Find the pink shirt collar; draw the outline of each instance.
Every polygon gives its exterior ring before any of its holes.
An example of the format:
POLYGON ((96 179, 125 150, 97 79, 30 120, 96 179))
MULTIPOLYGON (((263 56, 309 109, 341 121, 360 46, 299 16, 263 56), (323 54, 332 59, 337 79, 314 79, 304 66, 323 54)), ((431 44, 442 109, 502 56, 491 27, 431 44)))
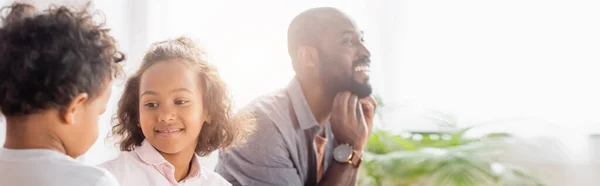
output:
MULTIPOLYGON (((146 139, 141 144, 141 145, 135 148, 134 151, 140 159, 141 161, 154 167, 164 176, 172 183, 177 184, 177 182, 174 177, 175 170, 173 165, 168 162, 146 139)), ((199 158, 195 153, 192 159, 193 163, 191 165, 190 172, 186 178, 181 182, 191 179, 195 179, 201 177, 205 179, 207 178, 202 173, 200 167, 200 163, 198 160, 199 158)))

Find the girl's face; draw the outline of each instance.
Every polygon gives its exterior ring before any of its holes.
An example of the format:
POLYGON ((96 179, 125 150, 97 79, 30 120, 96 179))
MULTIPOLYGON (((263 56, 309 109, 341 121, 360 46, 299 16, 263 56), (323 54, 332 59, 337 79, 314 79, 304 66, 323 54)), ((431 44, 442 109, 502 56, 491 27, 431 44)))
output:
POLYGON ((168 154, 173 154, 189 150, 194 151, 196 147, 198 138, 203 124, 207 118, 207 112, 204 110, 199 78, 183 61, 177 59, 159 62, 148 68, 142 75, 140 81, 139 102, 140 126, 145 137, 158 151, 168 154))

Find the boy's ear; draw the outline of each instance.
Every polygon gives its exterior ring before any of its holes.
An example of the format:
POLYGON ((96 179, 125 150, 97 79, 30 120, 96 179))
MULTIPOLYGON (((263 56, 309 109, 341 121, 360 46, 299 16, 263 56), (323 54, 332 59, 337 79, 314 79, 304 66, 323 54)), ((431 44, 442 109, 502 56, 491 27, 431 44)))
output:
POLYGON ((82 105, 88 100, 88 94, 86 93, 80 93, 73 99, 71 101, 67 106, 62 114, 62 119, 68 124, 75 124, 76 122, 75 120, 76 112, 81 110, 82 109, 82 105))

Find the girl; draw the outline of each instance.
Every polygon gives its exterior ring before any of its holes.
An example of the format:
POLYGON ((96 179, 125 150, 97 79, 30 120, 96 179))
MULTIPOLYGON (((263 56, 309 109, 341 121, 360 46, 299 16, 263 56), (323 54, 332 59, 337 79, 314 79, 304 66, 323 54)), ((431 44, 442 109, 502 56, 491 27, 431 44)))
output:
POLYGON ((199 156, 205 156, 218 149, 223 149, 243 140, 252 130, 253 122, 248 114, 240 114, 232 118, 232 106, 225 84, 214 67, 205 61, 203 50, 188 38, 181 37, 174 40, 170 40, 154 43, 146 54, 139 70, 126 83, 125 90, 119 102, 119 106, 112 133, 120 138, 120 147, 123 153, 115 159, 100 165, 112 172, 122 186, 155 185, 159 186, 172 185, 230 185, 219 175, 212 171, 201 166, 198 160, 199 156))

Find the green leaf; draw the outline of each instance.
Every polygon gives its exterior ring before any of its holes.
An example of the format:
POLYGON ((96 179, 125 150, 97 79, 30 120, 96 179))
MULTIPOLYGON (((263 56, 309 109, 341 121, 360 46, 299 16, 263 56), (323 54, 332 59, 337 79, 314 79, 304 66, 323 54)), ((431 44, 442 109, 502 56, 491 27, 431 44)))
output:
POLYGON ((391 136, 390 138, 397 144, 406 150, 416 150, 418 149, 417 145, 416 145, 412 142, 401 137, 397 136, 391 136))
POLYGON ((464 140, 464 134, 469 130, 473 128, 474 127, 467 127, 460 130, 459 131, 452 134, 450 135, 452 136, 450 141, 452 145, 459 145, 459 142, 462 140, 464 140))
MULTIPOLYGON (((376 185, 412 185, 416 184, 449 186, 454 185, 462 186, 467 185, 491 185, 503 182, 510 177, 492 171, 491 166, 495 162, 491 159, 500 149, 499 147, 507 141, 506 136, 501 135, 476 139, 468 139, 463 136, 470 128, 466 128, 453 133, 451 140, 431 140, 427 134, 423 134, 425 139, 418 141, 412 141, 384 131, 375 131, 369 139, 363 161, 363 169, 365 173, 361 175, 373 180, 369 183, 376 185)), ((504 166, 505 173, 509 173, 521 181, 543 185, 533 174, 517 166, 504 166)))

